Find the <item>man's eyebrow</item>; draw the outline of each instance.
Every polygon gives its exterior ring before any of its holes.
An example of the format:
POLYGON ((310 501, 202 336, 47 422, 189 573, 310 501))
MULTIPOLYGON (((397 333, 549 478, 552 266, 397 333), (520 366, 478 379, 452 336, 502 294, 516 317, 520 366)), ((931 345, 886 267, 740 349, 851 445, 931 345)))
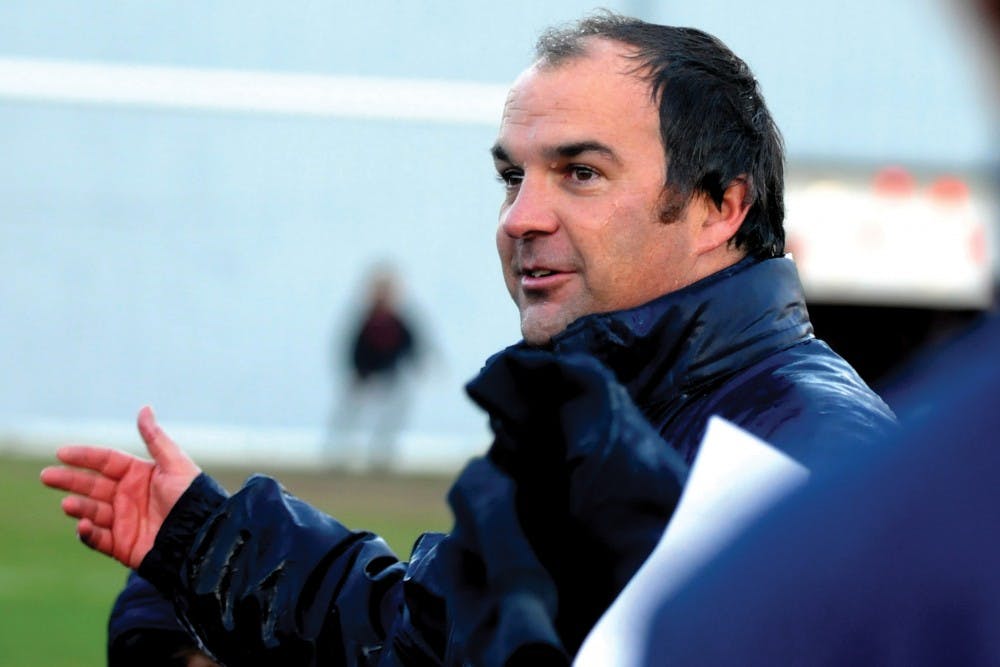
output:
POLYGON ((557 158, 568 159, 576 157, 584 153, 591 152, 596 152, 617 163, 621 162, 615 151, 608 146, 597 141, 588 140, 558 145, 544 151, 548 159, 553 159, 557 158))
POLYGON ((494 160, 497 161, 511 163, 509 156, 504 148, 498 143, 495 143, 490 150, 494 160))
MULTIPOLYGON (((543 153, 546 159, 552 160, 561 159, 570 159, 588 152, 596 152, 619 164, 620 160, 615 151, 608 146, 600 142, 591 140, 586 140, 559 145, 544 149, 543 153)), ((495 161, 512 163, 511 158, 503 146, 498 143, 491 148, 491 153, 495 161)))

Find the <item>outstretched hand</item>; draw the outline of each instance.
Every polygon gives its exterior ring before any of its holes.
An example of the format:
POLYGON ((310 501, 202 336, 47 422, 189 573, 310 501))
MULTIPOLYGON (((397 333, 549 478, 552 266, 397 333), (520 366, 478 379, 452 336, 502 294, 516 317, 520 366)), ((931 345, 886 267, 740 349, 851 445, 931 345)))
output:
POLYGON ((90 547, 114 558, 135 570, 152 547, 156 536, 167 515, 183 493, 199 474, 201 470, 172 440, 159 426, 151 409, 145 406, 139 413, 137 423, 139 432, 153 460, 148 461, 114 449, 82 446, 65 446, 56 451, 57 458, 68 467, 60 466, 47 467, 41 473, 41 482, 50 487, 67 491, 73 494, 63 499, 61 505, 65 514, 78 519, 77 531, 81 540, 90 547))

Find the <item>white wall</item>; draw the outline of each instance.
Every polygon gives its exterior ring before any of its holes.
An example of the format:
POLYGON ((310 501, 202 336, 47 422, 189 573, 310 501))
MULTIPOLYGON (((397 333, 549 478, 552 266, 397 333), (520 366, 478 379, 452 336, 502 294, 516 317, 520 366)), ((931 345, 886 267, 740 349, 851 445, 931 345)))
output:
MULTIPOLYGON (((136 445, 129 423, 140 404, 153 403, 167 427, 184 431, 188 443, 209 453, 232 448, 244 456, 282 446, 281 458, 303 458, 318 440, 336 387, 333 343, 342 339, 365 272, 372 260, 394 260, 407 282, 404 295, 438 351, 438 362, 422 377, 406 443, 408 459, 430 461, 431 441, 454 462, 484 447, 485 420, 460 390, 489 354, 518 339, 516 314, 502 287, 492 238, 500 195, 488 155, 496 124, 488 119, 466 122, 203 110, 17 96, 0 93, 0 438, 46 443, 68 437, 136 445)), ((588 3, 518 1, 501 6, 464 3, 90 2, 19 0, 0 4, 0 58, 79 62, 458 81, 505 86, 530 59, 531 44, 542 26, 582 15, 588 3)), ((979 165, 989 156, 987 118, 977 107, 974 80, 960 36, 933 2, 841 3, 826 9, 791 0, 738 7, 722 0, 698 3, 620 2, 608 6, 716 32, 753 65, 787 138, 790 156, 979 165)))

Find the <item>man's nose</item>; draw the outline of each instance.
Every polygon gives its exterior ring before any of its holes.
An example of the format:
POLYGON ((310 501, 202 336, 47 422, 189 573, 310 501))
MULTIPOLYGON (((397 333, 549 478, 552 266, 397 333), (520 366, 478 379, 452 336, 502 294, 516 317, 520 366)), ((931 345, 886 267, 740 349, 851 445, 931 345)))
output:
POLYGON ((537 235, 553 233, 558 227, 559 219, 555 209, 555 200, 544 179, 530 179, 526 177, 521 183, 513 200, 501 209, 500 218, 500 225, 502 232, 513 238, 521 238, 537 235))

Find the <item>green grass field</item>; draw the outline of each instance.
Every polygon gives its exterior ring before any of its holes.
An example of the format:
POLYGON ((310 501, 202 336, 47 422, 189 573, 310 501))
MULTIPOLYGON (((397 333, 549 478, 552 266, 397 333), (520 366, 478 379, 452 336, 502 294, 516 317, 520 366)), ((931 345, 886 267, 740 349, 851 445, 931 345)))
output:
MULTIPOLYGON (((127 573, 121 565, 89 550, 76 540, 73 522, 59 510, 60 493, 41 486, 37 474, 48 461, 0 456, 0 664, 4 667, 91 667, 105 664, 105 626, 112 602, 127 573)), ((444 500, 451 477, 416 477, 397 475, 366 476, 332 472, 297 472, 268 470, 293 493, 324 509, 352 528, 371 530, 383 536, 403 559, 407 556, 415 536, 428 530, 448 530, 451 519, 444 500)), ((206 470, 231 490, 237 489, 250 471, 210 468, 206 470)))

